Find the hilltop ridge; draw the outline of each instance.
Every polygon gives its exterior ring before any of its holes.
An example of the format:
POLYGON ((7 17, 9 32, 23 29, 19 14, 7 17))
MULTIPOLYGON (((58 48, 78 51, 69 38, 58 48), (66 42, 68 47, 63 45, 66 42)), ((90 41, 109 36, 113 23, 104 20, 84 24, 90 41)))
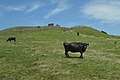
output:
POLYGON ((32 30, 30 31, 39 30, 46 30, 50 29, 48 30, 53 29, 57 29, 67 31, 71 31, 78 32, 82 35, 92 36, 97 37, 104 37, 108 38, 113 37, 119 38, 119 36, 115 36, 114 34, 114 36, 104 33, 103 32, 98 30, 91 27, 85 26, 77 26, 69 28, 57 26, 15 26, 17 27, 12 27, 1 31, 9 31, 7 32, 13 31, 17 31, 15 32, 19 31, 17 32, 22 31, 28 31, 32 30))

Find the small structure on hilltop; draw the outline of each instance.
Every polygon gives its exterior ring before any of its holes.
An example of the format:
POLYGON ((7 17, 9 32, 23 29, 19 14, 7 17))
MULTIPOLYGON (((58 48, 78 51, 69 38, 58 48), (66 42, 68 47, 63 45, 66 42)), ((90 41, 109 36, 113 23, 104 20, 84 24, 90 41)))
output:
POLYGON ((54 23, 50 23, 50 24, 47 25, 49 26, 54 26, 54 23))
POLYGON ((58 24, 55 25, 58 27, 60 27, 60 25, 58 24))

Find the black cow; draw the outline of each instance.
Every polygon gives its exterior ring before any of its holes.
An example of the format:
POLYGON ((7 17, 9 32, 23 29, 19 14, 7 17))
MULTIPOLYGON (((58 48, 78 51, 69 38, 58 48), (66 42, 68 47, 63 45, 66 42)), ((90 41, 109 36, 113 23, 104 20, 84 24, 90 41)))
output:
POLYGON ((15 37, 10 37, 6 40, 8 41, 6 42, 11 41, 9 42, 14 41, 15 43, 16 39, 15 37))
POLYGON ((83 58, 83 52, 85 52, 87 47, 89 44, 85 43, 78 42, 74 42, 68 43, 69 42, 64 42, 63 45, 65 50, 65 54, 67 58, 68 57, 70 56, 67 54, 69 51, 74 52, 80 52, 81 53, 80 58, 83 58))
POLYGON ((77 32, 77 36, 79 36, 79 32, 77 32))

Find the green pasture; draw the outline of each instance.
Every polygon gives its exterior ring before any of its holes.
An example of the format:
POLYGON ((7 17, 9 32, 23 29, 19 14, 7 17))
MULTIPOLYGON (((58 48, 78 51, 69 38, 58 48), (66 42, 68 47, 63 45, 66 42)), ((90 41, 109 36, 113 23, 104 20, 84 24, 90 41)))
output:
POLYGON ((39 28, 31 27, 15 27, 13 28, 12 28, 0 31, 0 80, 119 80, 120 78, 120 37, 118 36, 113 36, 101 33, 100 31, 87 27, 73 27, 72 29, 68 28, 56 27, 43 27, 39 28), (84 54, 84 58, 83 59, 79 59, 80 53, 73 53, 69 52, 68 54, 72 57, 70 58, 66 58, 64 54, 63 42, 84 42, 89 43, 89 45, 84 54), (8 37, 16 37, 18 41, 14 42, 8 42, 6 41, 8 37), (76 35, 76 32, 80 32, 79 36, 76 35), (115 45, 114 42, 118 42, 115 45))

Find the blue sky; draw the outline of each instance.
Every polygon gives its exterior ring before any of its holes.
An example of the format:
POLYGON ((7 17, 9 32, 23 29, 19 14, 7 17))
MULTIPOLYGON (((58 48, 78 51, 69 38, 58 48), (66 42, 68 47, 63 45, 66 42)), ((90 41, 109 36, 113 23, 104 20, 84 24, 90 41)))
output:
POLYGON ((120 0, 0 0, 0 30, 2 30, 10 27, 19 26, 46 26, 48 23, 52 23, 59 24, 64 27, 71 27, 79 25, 90 26, 99 30, 103 30, 105 31, 109 34, 116 35, 120 35, 120 0))

